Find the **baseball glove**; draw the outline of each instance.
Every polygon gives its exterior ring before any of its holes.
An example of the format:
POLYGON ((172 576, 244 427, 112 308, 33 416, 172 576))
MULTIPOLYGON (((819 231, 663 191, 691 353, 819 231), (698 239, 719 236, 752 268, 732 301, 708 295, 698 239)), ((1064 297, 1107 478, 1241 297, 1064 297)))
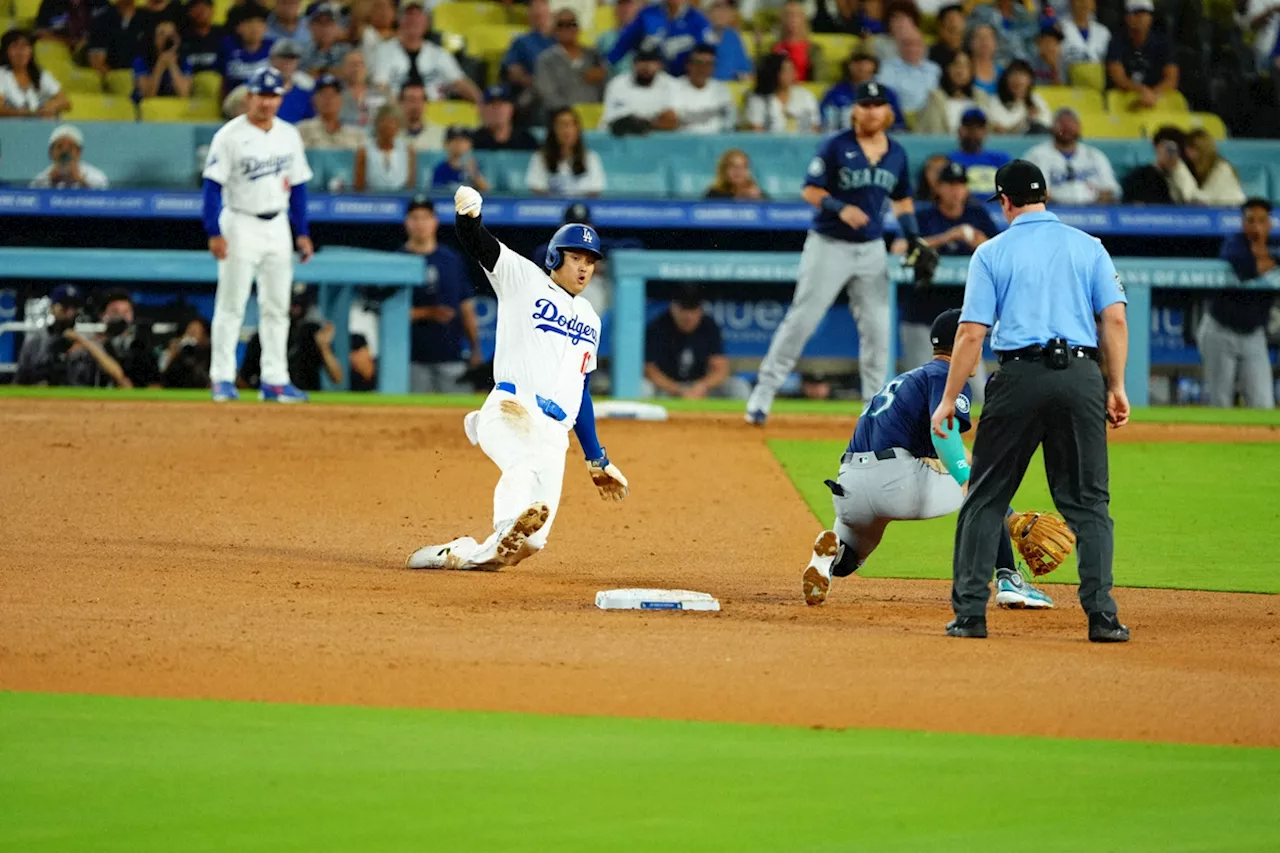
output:
POLYGON ((930 289, 940 261, 940 253, 920 237, 915 237, 909 246, 904 262, 908 266, 912 267, 914 275, 914 287, 919 290, 930 289))
POLYGON ((1050 573, 1065 561, 1066 557, 1073 552, 1077 537, 1061 518, 1055 515, 1033 512, 1013 513, 1006 522, 1014 545, 1035 576, 1040 576, 1050 573))

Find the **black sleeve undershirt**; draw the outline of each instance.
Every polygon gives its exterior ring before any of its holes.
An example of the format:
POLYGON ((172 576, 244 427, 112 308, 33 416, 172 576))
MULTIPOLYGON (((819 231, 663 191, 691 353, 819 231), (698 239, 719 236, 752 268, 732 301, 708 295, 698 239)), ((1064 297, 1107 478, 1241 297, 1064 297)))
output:
POLYGON ((456 216, 455 227, 458 240, 465 252, 483 266, 489 272, 494 272, 500 253, 500 243, 483 225, 480 216, 473 217, 461 214, 456 216))

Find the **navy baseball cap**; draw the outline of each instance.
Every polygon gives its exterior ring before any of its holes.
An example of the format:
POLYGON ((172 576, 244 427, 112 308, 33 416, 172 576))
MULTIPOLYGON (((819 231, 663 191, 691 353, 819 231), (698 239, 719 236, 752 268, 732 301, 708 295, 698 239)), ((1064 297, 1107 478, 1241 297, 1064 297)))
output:
POLYGON ((563 219, 563 224, 576 223, 591 225, 591 213, 590 209, 586 204, 579 202, 575 202, 567 207, 563 219))
POLYGON ((495 84, 487 89, 484 94, 484 103, 492 103, 498 101, 504 101, 511 102, 513 99, 509 90, 505 85, 499 84, 495 84))
POLYGON ((1063 41, 1065 37, 1061 26, 1055 21, 1051 19, 1042 22, 1039 31, 1039 36, 1049 36, 1054 38, 1059 42, 1063 41))
POLYGON ((285 90, 283 76, 276 69, 269 67, 257 69, 248 81, 246 85, 248 92, 256 94, 266 94, 283 95, 285 90))
POLYGON ((988 202, 995 202, 1002 196, 1007 197, 1011 203, 1018 206, 1047 201, 1047 183, 1042 172, 1038 166, 1026 160, 1016 159, 999 168, 995 177, 995 193, 988 198, 988 202))
POLYGON ((318 78, 313 91, 318 92, 325 88, 331 88, 337 92, 341 92, 343 88, 341 81, 334 75, 330 73, 325 73, 318 78))
POLYGON ((961 117, 961 126, 986 126, 988 121, 986 114, 982 109, 975 107, 971 107, 964 112, 961 117))
POLYGON ((888 99, 885 87, 874 81, 860 83, 856 89, 855 98, 857 104, 865 106, 888 104, 888 99))
POLYGON ((422 209, 434 214, 435 210, 434 202, 428 196, 422 195, 418 195, 411 199, 406 208, 406 215, 416 210, 422 209))
POLYGON ((85 298, 80 289, 73 285, 69 284, 63 284, 54 289, 51 295, 51 302, 59 305, 79 307, 85 305, 85 298))
POLYGON ((930 340, 934 348, 948 350, 953 348, 961 316, 961 309, 956 308, 943 312, 936 317, 930 328, 930 340))
POLYGON ((459 126, 451 126, 446 129, 445 140, 447 142, 454 139, 463 138, 470 139, 470 133, 466 128, 459 126))
POLYGON ((637 50, 634 55, 634 62, 651 61, 663 62, 664 58, 662 51, 655 45, 650 46, 646 45, 637 50))
POLYGON ((964 165, 954 162, 947 162, 939 174, 938 181, 944 183, 954 183, 967 184, 967 171, 964 165))

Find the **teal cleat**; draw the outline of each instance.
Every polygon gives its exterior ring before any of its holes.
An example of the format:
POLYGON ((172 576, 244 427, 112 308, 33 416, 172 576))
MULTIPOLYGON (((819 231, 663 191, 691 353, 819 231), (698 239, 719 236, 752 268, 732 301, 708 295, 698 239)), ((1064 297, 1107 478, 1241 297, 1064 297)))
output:
POLYGON ((1019 570, 998 569, 996 602, 1000 607, 1015 609, 1050 609, 1054 606, 1051 598, 1025 579, 1019 570))

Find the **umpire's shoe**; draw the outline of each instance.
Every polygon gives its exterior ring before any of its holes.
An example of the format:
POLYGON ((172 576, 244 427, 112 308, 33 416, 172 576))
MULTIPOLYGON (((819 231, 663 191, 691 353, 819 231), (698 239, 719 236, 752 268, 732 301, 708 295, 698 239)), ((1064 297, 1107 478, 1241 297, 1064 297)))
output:
POLYGON ((1115 643, 1128 642, 1130 638, 1129 628, 1120 623, 1116 614, 1108 613, 1090 613, 1089 618, 1089 641, 1099 643, 1115 643))
POLYGON ((988 636, 985 617, 981 616, 957 616, 953 621, 947 624, 946 629, 947 636, 962 638, 984 638, 988 636))

